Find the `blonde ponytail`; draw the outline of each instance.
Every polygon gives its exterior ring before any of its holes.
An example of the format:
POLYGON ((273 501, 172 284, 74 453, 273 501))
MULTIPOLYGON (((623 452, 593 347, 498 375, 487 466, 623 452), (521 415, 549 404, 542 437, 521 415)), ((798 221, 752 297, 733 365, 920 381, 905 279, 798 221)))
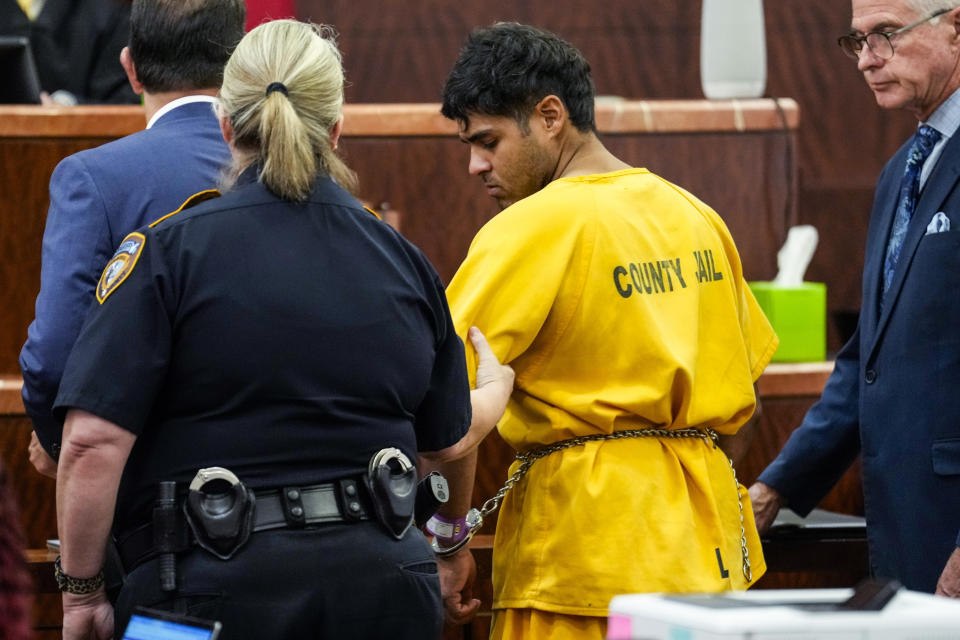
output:
POLYGON ((344 77, 341 58, 330 29, 291 20, 279 20, 259 25, 245 36, 226 65, 220 101, 234 131, 234 176, 254 162, 260 163, 260 180, 270 191, 287 200, 302 201, 306 199, 318 174, 329 175, 350 192, 356 189, 356 176, 332 149, 330 133, 342 115, 344 77))
POLYGON ((309 193, 317 173, 317 160, 309 140, 307 131, 288 98, 280 92, 276 91, 266 96, 259 120, 259 131, 262 163, 261 180, 272 191, 282 197, 293 200, 304 200, 309 193))

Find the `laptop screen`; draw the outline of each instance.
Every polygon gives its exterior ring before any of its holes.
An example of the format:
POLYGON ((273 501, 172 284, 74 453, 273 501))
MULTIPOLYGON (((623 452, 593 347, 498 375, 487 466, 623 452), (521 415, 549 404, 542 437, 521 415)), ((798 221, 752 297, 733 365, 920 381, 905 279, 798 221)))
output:
POLYGON ((220 628, 220 623, 204 621, 162 612, 148 612, 142 608, 132 615, 121 640, 216 640, 220 628))
POLYGON ((24 37, 10 36, 0 36, 0 104, 39 104, 41 90, 38 76, 28 39, 24 37))

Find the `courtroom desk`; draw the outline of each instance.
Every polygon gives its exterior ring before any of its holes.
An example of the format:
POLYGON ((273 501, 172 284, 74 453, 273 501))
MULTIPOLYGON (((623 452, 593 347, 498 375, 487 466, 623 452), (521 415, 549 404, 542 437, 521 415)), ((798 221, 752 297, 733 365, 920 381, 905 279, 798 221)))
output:
POLYGON ((24 411, 20 393, 22 382, 19 376, 0 376, 0 460, 7 471, 18 507, 26 543, 28 548, 38 548, 44 546, 47 538, 56 538, 55 480, 38 474, 30 463, 27 452, 32 426, 24 411))
MULTIPOLYGON (((814 536, 789 532, 785 535, 771 535, 764 539, 765 554, 769 569, 767 574, 758 581, 756 588, 851 587, 868 575, 866 540, 862 534, 840 533, 834 536, 829 532, 814 536)), ((757 382, 761 403, 761 417, 757 432, 744 459, 737 467, 738 478, 743 485, 749 487, 770 461, 774 459, 810 407, 817 401, 833 368, 833 362, 822 363, 770 364, 757 382)), ((859 456, 852 466, 819 504, 820 509, 860 516, 864 514, 859 456)))
POLYGON ((54 571, 53 564, 58 554, 47 547, 26 550, 27 561, 34 588, 34 600, 32 608, 34 636, 32 640, 60 640, 62 624, 62 603, 61 596, 54 577, 54 571))
MULTIPOLYGON (((808 409, 819 399, 823 387, 833 368, 833 362, 770 364, 758 381, 761 409, 760 425, 749 450, 737 470, 740 481, 747 486, 752 484, 768 463, 774 459, 793 431, 801 422, 808 409)), ((819 504, 820 508, 836 512, 862 516, 864 512, 860 473, 860 462, 859 457, 837 484, 819 504)))
POLYGON ((47 547, 42 548, 30 549, 26 551, 28 565, 30 568, 35 587, 39 593, 60 593, 54 576, 53 564, 60 553, 47 547))
MULTIPOLYGON (((776 253, 797 217, 797 184, 795 138, 799 120, 798 106, 792 99, 635 101, 600 99, 597 104, 597 123, 601 138, 613 152, 631 164, 646 167, 689 190, 717 210, 729 226, 741 252, 745 275, 755 281, 774 277, 776 253)), ((477 230, 498 211, 496 205, 486 194, 479 179, 467 175, 468 149, 456 138, 456 124, 441 117, 438 104, 357 104, 345 106, 345 128, 341 148, 349 165, 358 171, 361 197, 376 207, 400 212, 403 233, 423 250, 446 282, 453 276, 477 230)), ((57 162, 65 156, 139 130, 145 125, 142 109, 135 106, 104 106, 52 107, 0 106, 0 231, 0 290, 5 294, 0 319, 0 374, 18 372, 17 358, 33 314, 35 296, 39 288, 40 250, 48 199, 48 180, 57 162)))

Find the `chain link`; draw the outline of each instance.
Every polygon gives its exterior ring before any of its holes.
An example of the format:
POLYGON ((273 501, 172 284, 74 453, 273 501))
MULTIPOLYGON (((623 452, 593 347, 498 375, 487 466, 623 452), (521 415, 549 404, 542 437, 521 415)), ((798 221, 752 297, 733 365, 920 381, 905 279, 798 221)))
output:
MULTIPOLYGON (((506 494, 519 483, 536 461, 553 453, 569 448, 583 445, 589 442, 644 437, 667 438, 698 438, 713 444, 714 448, 719 447, 719 436, 712 428, 699 429, 690 427, 681 429, 659 429, 651 428, 615 431, 607 434, 591 434, 563 440, 528 451, 517 452, 515 460, 521 463, 505 482, 503 487, 492 497, 485 501, 476 515, 476 525, 472 528, 471 534, 483 526, 484 518, 497 510, 506 494)), ((727 458, 730 465, 737 495, 740 523, 740 543, 743 561, 742 566, 744 578, 748 583, 753 579, 745 535, 742 498, 740 492, 740 487, 732 460, 727 458)))

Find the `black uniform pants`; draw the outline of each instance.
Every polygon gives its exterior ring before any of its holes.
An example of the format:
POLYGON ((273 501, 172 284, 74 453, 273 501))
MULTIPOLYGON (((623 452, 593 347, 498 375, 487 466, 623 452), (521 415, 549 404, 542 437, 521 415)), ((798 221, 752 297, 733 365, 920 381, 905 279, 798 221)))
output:
POLYGON ((136 605, 181 613, 222 622, 221 640, 305 638, 380 638, 420 640, 438 639, 442 631, 443 612, 435 558, 422 533, 412 528, 400 542, 392 538, 375 521, 347 524, 334 524, 299 530, 285 529, 254 533, 246 545, 232 558, 225 562, 198 548, 177 557, 177 592, 173 597, 160 591, 157 559, 143 564, 129 574, 119 595, 115 611, 118 639, 136 605))

